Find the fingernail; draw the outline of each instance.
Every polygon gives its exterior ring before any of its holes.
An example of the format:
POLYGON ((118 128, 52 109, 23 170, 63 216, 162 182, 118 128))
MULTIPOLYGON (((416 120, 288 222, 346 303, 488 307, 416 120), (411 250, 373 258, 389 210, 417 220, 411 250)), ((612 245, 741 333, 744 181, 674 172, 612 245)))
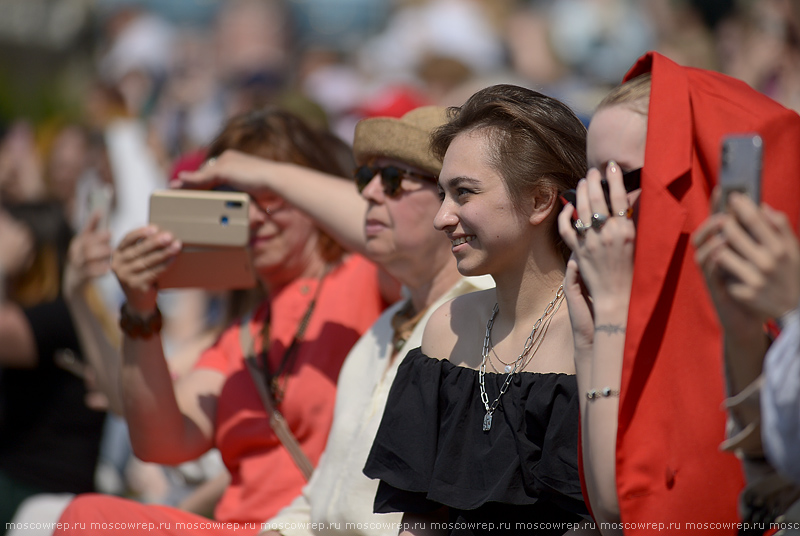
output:
POLYGON ((610 160, 608 164, 608 171, 612 173, 616 173, 618 169, 617 163, 613 160, 610 160))
POLYGON ((164 232, 166 233, 161 233, 157 238, 158 242, 163 245, 167 245, 171 243, 172 241, 172 236, 170 233, 164 232))

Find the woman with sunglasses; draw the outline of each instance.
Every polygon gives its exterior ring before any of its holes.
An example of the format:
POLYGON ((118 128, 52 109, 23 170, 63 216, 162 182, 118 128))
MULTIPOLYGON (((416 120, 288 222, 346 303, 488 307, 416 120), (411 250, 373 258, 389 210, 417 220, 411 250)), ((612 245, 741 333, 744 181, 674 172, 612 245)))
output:
MULTIPOLYGON (((691 534, 720 523, 734 527, 725 533, 736 533, 737 497, 744 483, 736 457, 719 450, 725 435, 722 338, 717 317, 694 258, 689 235, 708 217, 710 193, 716 181, 722 135, 734 132, 758 132, 766 140, 762 188, 765 201, 796 218, 800 204, 800 186, 782 179, 799 174, 796 146, 800 118, 740 81, 713 72, 681 67, 659 54, 649 53, 628 72, 625 83, 611 92, 600 104, 589 126, 587 142, 589 173, 578 185, 575 202, 566 206, 559 217, 559 230, 574 254, 567 267, 565 290, 572 326, 582 415, 583 481, 592 513, 607 534, 650 534, 653 522, 691 534), (641 168, 641 189, 627 192, 623 174, 641 168), (608 196, 604 194, 603 179, 608 182, 608 196)), ((732 386, 731 396, 744 386, 732 386)))
MULTIPOLYGON (((367 119, 371 128, 385 128, 381 135, 397 137, 393 145, 403 146, 403 160, 386 155, 384 140, 361 135, 354 146, 354 155, 358 165, 353 173, 356 189, 351 181, 338 174, 328 174, 289 162, 273 161, 237 149, 229 149, 212 158, 199 170, 182 172, 171 186, 208 189, 223 185, 255 195, 275 195, 307 214, 326 232, 345 248, 368 256, 381 265, 381 259, 371 258, 369 232, 365 232, 365 213, 369 210, 370 197, 363 192, 377 175, 385 199, 395 199, 405 192, 418 190, 426 183, 436 185, 439 163, 428 155, 427 137, 417 135, 416 130, 422 129, 429 130, 443 121, 441 109, 435 106, 426 106, 411 111, 402 118, 379 117, 367 119)), ((392 292, 390 281, 386 279, 384 289, 387 296, 392 292)))
POLYGON ((578 406, 569 321, 561 302, 567 252, 556 231, 559 194, 575 185, 585 173, 585 128, 567 105, 534 91, 511 85, 496 85, 477 92, 460 108, 450 108, 450 122, 433 133, 432 149, 444 159, 439 181, 441 205, 433 223, 448 239, 461 275, 492 275, 497 288, 456 297, 435 311, 427 324, 421 348, 411 352, 400 366, 364 473, 380 481, 375 499, 375 512, 404 512, 403 534, 421 534, 438 522, 444 534, 536 533, 562 534, 587 513, 581 495, 577 462, 578 406))
MULTIPOLYGON (((258 533, 262 521, 274 515, 300 492, 307 480, 300 463, 277 432, 260 396, 257 381, 280 413, 306 459, 315 465, 324 449, 333 414, 337 378, 345 355, 386 305, 380 294, 376 267, 361 256, 348 253, 305 214, 274 193, 263 191, 254 194, 249 213, 251 261, 267 296, 248 319, 232 323, 200 358, 194 369, 174 385, 166 365, 160 331, 156 280, 183 246, 170 234, 150 226, 134 230, 124 237, 113 255, 112 266, 128 299, 121 312, 124 336, 120 372, 124 414, 129 426, 134 452, 143 460, 172 465, 192 459, 214 446, 218 448, 232 478, 214 511, 216 534, 258 533), (258 374, 251 375, 245 363, 242 330, 247 329, 257 353, 258 374)), ((308 127, 299 118, 275 108, 232 118, 209 149, 211 159, 230 148, 271 160, 288 162, 332 174, 346 173, 339 164, 351 153, 346 145, 308 127)), ((167 507, 149 506, 111 497, 81 496, 62 515, 63 533, 106 534, 109 525, 129 527, 137 522, 153 523, 164 534, 197 534, 210 520, 167 507)))
MULTIPOLYGON (((257 191, 264 184, 288 198, 303 179, 314 184, 314 188, 300 188, 306 195, 298 200, 311 217, 324 218, 328 199, 336 198, 340 204, 347 193, 360 202, 341 218, 358 218, 361 223, 360 247, 385 270, 404 285, 403 298, 384 312, 348 355, 339 378, 334 420, 324 454, 312 480, 289 506, 267 522, 265 535, 306 536, 328 534, 337 526, 351 535, 395 535, 402 518, 400 514, 374 514, 372 505, 378 483, 369 479, 362 472, 398 368, 409 352, 420 345, 426 320, 439 306, 455 296, 494 286, 490 277, 466 278, 458 274, 448 238, 433 228, 432 222, 440 206, 436 178, 441 170, 441 158, 430 153, 429 144, 431 132, 446 122, 446 108, 425 105, 398 118, 375 117, 362 120, 356 125, 353 149, 359 168, 356 174, 358 187, 344 192, 336 190, 340 182, 315 180, 314 171, 257 159, 231 151, 222 155, 214 166, 183 177, 183 181, 214 185, 218 181, 257 191), (315 205, 317 196, 325 202, 315 205)), ((337 223, 345 228, 349 224, 344 220, 337 223)))

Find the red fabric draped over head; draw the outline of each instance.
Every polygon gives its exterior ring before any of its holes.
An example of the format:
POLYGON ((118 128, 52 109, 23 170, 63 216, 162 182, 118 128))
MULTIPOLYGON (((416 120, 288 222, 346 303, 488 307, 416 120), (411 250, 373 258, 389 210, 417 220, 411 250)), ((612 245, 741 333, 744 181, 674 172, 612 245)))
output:
MULTIPOLYGON (((709 198, 717 179, 721 138, 728 133, 758 132, 764 140, 762 201, 786 213, 796 229, 800 205, 800 117, 742 82, 715 72, 683 67, 652 51, 638 60, 626 76, 626 80, 649 71, 653 75, 632 287, 623 365, 617 444, 616 473, 621 519, 624 523, 649 522, 680 523, 681 533, 692 534, 697 531, 685 523, 711 523, 737 521, 736 500, 744 482, 739 464, 733 455, 718 450, 725 431, 724 392, 720 327, 701 272, 695 263, 690 235, 709 216, 709 198)), ((626 534, 645 534, 651 531, 631 529, 626 534)))

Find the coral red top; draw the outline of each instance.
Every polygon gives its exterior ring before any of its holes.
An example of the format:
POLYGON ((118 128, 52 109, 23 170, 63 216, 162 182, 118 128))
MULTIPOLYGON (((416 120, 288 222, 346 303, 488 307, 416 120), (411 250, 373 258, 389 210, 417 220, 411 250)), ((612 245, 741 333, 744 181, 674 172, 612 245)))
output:
MULTIPOLYGON (((786 213, 796 229, 800 204, 800 116, 735 79, 714 72, 681 66, 656 53, 647 53, 630 69, 626 79, 651 71, 652 85, 631 297, 624 354, 617 440, 616 473, 621 519, 625 523, 654 522, 679 523, 680 533, 693 534, 700 532, 685 523, 713 523, 737 521, 736 502, 744 481, 735 456, 718 450, 725 431, 721 330, 701 272, 695 262, 689 235, 709 216, 709 197, 718 175, 721 136, 730 132, 759 132, 764 140, 762 201, 786 213)), ((625 534, 648 534, 652 531, 627 525, 625 534)), ((719 534, 737 532, 734 528, 719 534)))
MULTIPOLYGON (((215 442, 233 479, 215 510, 215 519, 219 521, 260 522, 271 518, 299 494, 305 481, 290 455, 273 432, 253 381, 244 363, 239 341, 239 326, 235 325, 225 331, 214 346, 203 354, 195 367, 220 370, 227 378, 217 402, 215 442)), ((305 453, 315 465, 324 449, 332 420, 337 377, 344 359, 361 334, 369 328, 385 306, 380 294, 375 265, 354 254, 325 277, 303 340, 299 345, 280 409, 305 453)), ((269 306, 271 321, 269 359, 272 370, 276 370, 319 284, 317 279, 301 279, 293 282, 258 308, 250 323, 257 351, 261 350, 260 333, 269 306)))

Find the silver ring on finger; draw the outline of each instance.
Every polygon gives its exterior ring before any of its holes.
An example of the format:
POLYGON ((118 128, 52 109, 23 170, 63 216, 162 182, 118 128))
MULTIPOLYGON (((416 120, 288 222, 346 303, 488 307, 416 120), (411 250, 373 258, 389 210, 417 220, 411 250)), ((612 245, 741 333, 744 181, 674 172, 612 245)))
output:
POLYGON ((208 159, 207 159, 204 164, 203 167, 210 167, 214 165, 216 163, 217 157, 212 157, 208 159))
POLYGON ((591 220, 591 227, 596 231, 600 231, 605 224, 608 219, 607 215, 597 213, 593 213, 591 220))
POLYGON ((578 236, 579 237, 583 238, 590 227, 584 223, 580 218, 573 221, 573 226, 578 236))
POLYGON ((616 216, 621 217, 623 217, 627 219, 632 219, 633 215, 633 207, 631 206, 630 205, 627 209, 616 212, 616 216))

